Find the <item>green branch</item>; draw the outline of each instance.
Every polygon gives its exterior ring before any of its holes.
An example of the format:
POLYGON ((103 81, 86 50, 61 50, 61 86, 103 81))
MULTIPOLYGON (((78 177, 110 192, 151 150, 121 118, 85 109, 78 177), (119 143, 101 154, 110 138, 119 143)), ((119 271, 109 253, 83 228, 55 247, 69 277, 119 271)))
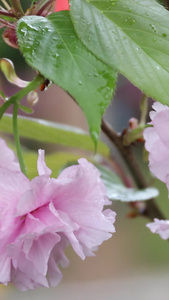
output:
POLYGON ((15 144, 18 158, 20 166, 22 172, 26 175, 26 170, 23 158, 20 142, 18 128, 18 110, 20 101, 30 92, 34 90, 41 84, 44 82, 44 77, 40 75, 37 75, 35 79, 24 88, 14 95, 10 97, 8 101, 7 101, 1 106, 0 111, 0 119, 1 119, 3 115, 10 106, 13 105, 13 129, 15 144))
MULTIPOLYGON (((137 187, 140 189, 143 189, 148 187, 148 185, 143 174, 142 173, 136 160, 132 152, 131 145, 129 146, 124 146, 123 141, 123 137, 118 135, 109 124, 106 123, 103 118, 101 126, 102 130, 105 134, 116 147, 126 163, 127 166, 137 187)), ((165 219, 164 215, 163 214, 157 206, 154 201, 154 199, 145 202, 145 208, 144 210, 140 212, 140 214, 150 219, 150 220, 154 220, 154 218, 165 219)))
POLYGON ((148 98, 144 93, 141 99, 141 103, 140 107, 141 111, 141 116, 139 126, 145 126, 146 122, 146 120, 148 109, 148 98))
POLYGON ((0 108, 0 119, 1 119, 3 115, 11 105, 17 102, 19 104, 22 99, 30 92, 36 89, 38 86, 44 82, 44 77, 40 75, 39 75, 35 77, 35 79, 24 88, 18 92, 14 95, 9 98, 9 100, 4 103, 0 108))

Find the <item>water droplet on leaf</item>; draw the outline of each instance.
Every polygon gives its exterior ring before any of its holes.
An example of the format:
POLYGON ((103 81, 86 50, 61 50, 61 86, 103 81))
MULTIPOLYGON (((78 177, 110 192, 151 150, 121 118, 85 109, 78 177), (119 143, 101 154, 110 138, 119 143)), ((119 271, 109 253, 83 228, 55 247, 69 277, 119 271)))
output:
POLYGON ((149 24, 150 28, 155 32, 156 32, 156 28, 153 24, 149 24))

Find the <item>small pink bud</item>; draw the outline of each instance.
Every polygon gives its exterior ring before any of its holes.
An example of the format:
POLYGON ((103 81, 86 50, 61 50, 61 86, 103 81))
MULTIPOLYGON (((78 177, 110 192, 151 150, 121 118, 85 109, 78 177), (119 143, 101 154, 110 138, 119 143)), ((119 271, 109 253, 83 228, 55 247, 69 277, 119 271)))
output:
POLYGON ((27 102, 31 108, 33 105, 34 107, 35 103, 36 105, 39 99, 38 95, 36 91, 32 91, 28 93, 27 98, 27 102))
POLYGON ((13 48, 19 49, 17 41, 16 30, 12 28, 7 28, 3 33, 2 35, 3 39, 7 45, 11 46, 13 48))
POLYGON ((138 120, 135 118, 131 118, 129 121, 129 126, 130 130, 132 130, 138 128, 138 120))

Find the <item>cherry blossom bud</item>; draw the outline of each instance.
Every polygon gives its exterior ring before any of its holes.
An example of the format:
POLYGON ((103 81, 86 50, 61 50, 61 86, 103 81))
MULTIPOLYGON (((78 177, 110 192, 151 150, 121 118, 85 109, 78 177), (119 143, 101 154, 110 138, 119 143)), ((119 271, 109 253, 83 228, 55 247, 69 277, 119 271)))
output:
POLYGON ((138 120, 135 118, 131 118, 129 121, 129 126, 130 130, 132 130, 136 128, 138 128, 138 120))
POLYGON ((27 102, 31 108, 33 106, 39 101, 39 97, 36 91, 32 91, 28 93, 27 98, 27 102))
POLYGON ((7 28, 3 33, 2 35, 3 39, 7 45, 11 46, 13 48, 19 49, 17 41, 16 32, 16 30, 12 28, 7 28))

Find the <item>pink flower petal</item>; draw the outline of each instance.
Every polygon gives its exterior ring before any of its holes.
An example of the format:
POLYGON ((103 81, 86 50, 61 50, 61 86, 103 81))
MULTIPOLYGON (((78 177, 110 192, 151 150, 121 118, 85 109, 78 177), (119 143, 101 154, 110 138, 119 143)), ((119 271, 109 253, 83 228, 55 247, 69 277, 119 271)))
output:
POLYGON ((34 266, 30 261, 26 259, 25 255, 22 253, 21 253, 18 261, 17 262, 17 269, 16 269, 13 267, 12 269, 11 280, 18 288, 22 290, 33 289, 40 286, 49 287, 49 285, 46 276, 45 276, 37 271, 34 266), (21 275, 22 273, 22 277, 21 279, 21 275))
POLYGON ((0 168, 6 168, 12 171, 20 171, 20 167, 15 155, 13 151, 7 146, 5 141, 4 140, 0 138, 0 168))
POLYGON ((60 237, 58 235, 54 234, 47 233, 35 238, 32 245, 32 246, 26 257, 33 265, 36 270, 39 270, 37 271, 45 276, 46 276, 48 267, 48 263, 51 252, 55 245, 60 241, 60 237), (37 258, 38 256, 38 260, 37 258))
POLYGON ((29 189, 23 193, 18 202, 17 209, 17 215, 23 215, 32 211, 50 202, 50 196, 52 192, 50 189, 50 181, 48 177, 48 176, 43 175, 43 176, 36 177, 31 181, 29 189))
POLYGON ((168 128, 169 128, 169 107, 166 107, 165 110, 161 111, 157 114, 153 120, 153 125, 156 132, 159 137, 159 138, 164 144, 168 149, 169 145, 169 131, 165 129, 168 128))
POLYGON ((64 235, 61 235, 61 239, 60 243, 55 246, 50 256, 48 266, 48 279, 50 286, 55 287, 56 287, 61 280, 62 278, 62 274, 59 269, 58 266, 58 264, 62 266, 63 267, 68 267, 69 263, 68 259, 67 258, 64 253, 64 250, 67 245, 68 245, 68 241, 65 239, 64 235))
POLYGON ((152 173, 158 178, 162 181, 166 183, 166 178, 169 173, 169 131, 165 129, 169 127, 169 107, 165 105, 163 105, 159 103, 154 103, 153 108, 157 111, 154 111, 150 112, 150 116, 152 120, 151 124, 154 126, 150 128, 147 128, 144 130, 145 146, 147 150, 149 153, 149 166, 152 173))
POLYGON ((38 152, 38 157, 37 166, 39 175, 46 175, 50 176, 52 172, 46 165, 44 156, 45 152, 44 150, 39 149, 38 152))
POLYGON ((18 200, 22 194, 23 193, 30 187, 30 183, 23 173, 19 172, 11 172, 10 170, 1 168, 0 171, 0 223, 1 223, 3 219, 3 223, 1 225, 1 230, 4 230, 5 227, 8 226, 8 222, 10 225, 12 221, 11 215, 15 213, 18 200))
POLYGON ((0 255, 0 282, 6 285, 7 285, 7 284, 11 279, 11 274, 9 273, 11 273, 10 269, 11 261, 9 257, 8 257, 4 254, 5 255, 0 255))
POLYGON ((156 233, 160 235, 161 238, 165 240, 168 239, 169 239, 169 220, 160 220, 155 218, 154 221, 155 222, 150 223, 149 222, 146 226, 150 229, 152 233, 156 233))
MULTIPOLYGON (((106 194, 106 189, 100 178, 100 174, 96 168, 85 159, 79 159, 79 165, 70 167, 64 170, 57 179, 49 177, 51 172, 45 164, 44 151, 40 149, 38 160, 38 171, 40 176, 36 177, 30 182, 21 172, 16 169, 12 170, 5 167, 1 167, 1 157, 0 160, 0 282, 6 284, 11 281, 18 289, 22 290, 33 289, 40 286, 48 287, 55 286, 60 282, 62 275, 58 266, 67 267, 69 262, 64 253, 65 247, 71 244, 76 253, 83 259, 87 256, 95 254, 93 253, 102 242, 110 238, 115 230, 114 226, 115 218, 115 213, 109 209, 104 210, 104 206, 110 204, 106 194)), ((13 164, 13 153, 9 151, 9 159, 13 164)), ((8 147, 2 142, 3 146, 8 147)))

